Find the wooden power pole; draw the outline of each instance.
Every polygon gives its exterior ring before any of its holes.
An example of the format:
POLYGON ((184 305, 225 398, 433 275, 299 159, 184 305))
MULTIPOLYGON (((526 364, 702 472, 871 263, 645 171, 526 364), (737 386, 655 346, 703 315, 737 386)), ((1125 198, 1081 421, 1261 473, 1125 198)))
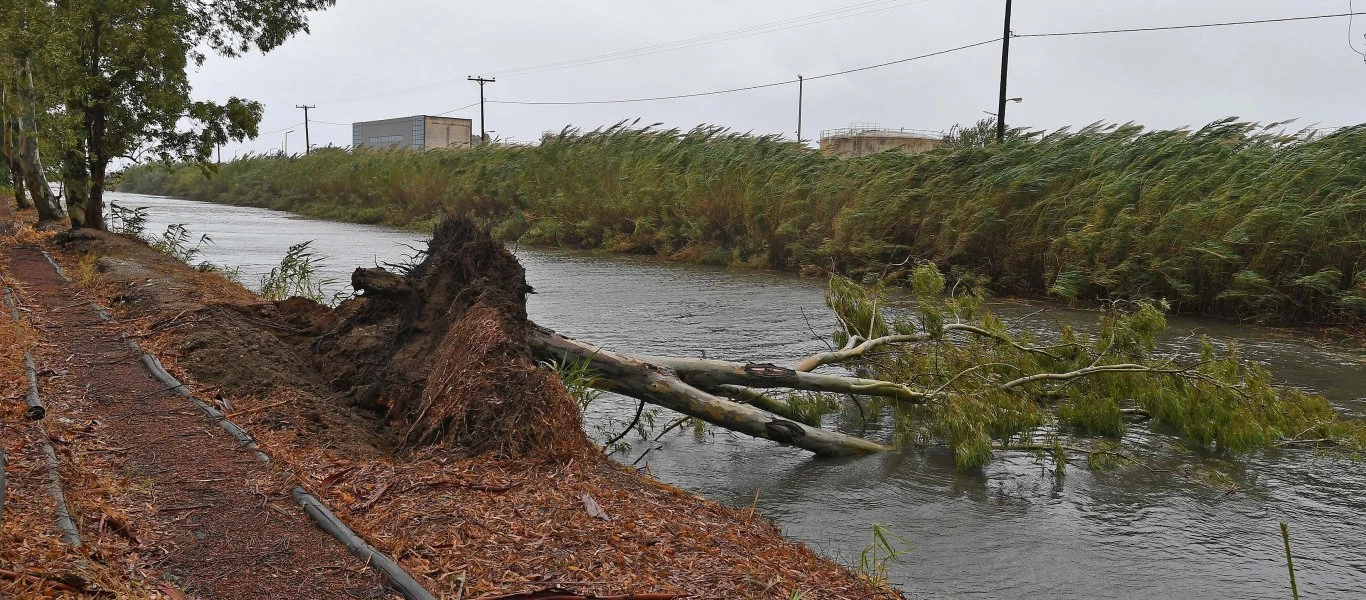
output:
POLYGON ((1005 10, 1000 82, 998 110, 996 115, 997 123, 997 143, 1003 142, 1006 132, 1006 116, 1008 69, 1009 54, 1011 35, 1011 20, 1012 4, 1011 0, 1006 0, 1005 10))
POLYGON ((309 132, 309 115, 308 113, 309 109, 316 108, 316 105, 296 105, 296 108, 300 108, 304 110, 305 122, 304 120, 305 132, 305 155, 309 154, 311 146, 309 132))
POLYGON ((488 144, 488 139, 486 131, 485 106, 484 85, 487 83, 497 82, 495 78, 485 78, 480 76, 478 77, 466 77, 470 81, 474 81, 479 84, 480 92, 480 116, 481 138, 481 144, 488 144))

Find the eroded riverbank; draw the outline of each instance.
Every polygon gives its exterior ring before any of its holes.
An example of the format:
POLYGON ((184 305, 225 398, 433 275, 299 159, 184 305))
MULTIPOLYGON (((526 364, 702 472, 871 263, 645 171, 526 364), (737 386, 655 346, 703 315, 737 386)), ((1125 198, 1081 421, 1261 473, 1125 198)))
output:
MULTIPOLYGON (((891 568, 893 581, 916 593, 937 597, 983 597, 1140 598, 1154 595, 1198 597, 1280 597, 1285 584, 1276 520, 1291 522, 1301 586, 1325 597, 1350 598, 1366 592, 1366 568, 1349 532, 1364 532, 1366 481, 1358 465, 1316 457, 1309 451, 1268 452, 1234 463, 1208 463, 1230 477, 1210 482, 1131 469, 1099 474, 1073 467, 1062 481, 1047 474, 1028 456, 1010 456, 981 473, 959 474, 947 453, 915 449, 853 462, 813 461, 804 453, 724 434, 699 440, 669 436, 643 460, 661 479, 729 505, 749 507, 759 491, 758 511, 830 557, 853 562, 870 537, 872 522, 887 524, 916 543, 916 549, 891 568)), ((681 265, 634 257, 603 257, 522 247, 516 251, 538 293, 529 298, 530 317, 547 326, 612 348, 633 351, 790 361, 824 347, 815 337, 829 331, 820 282, 761 272, 681 265)), ((341 276, 350 265, 398 261, 419 236, 398 230, 305 219, 285 213, 123 194, 117 202, 149 207, 153 232, 174 221, 215 237, 204 258, 231 266, 243 266, 246 281, 278 260, 287 246, 311 238, 341 276)), ((1319 390, 1344 409, 1362 413, 1366 388, 1360 356, 1305 342, 1279 332, 1198 319, 1172 319, 1172 339, 1205 332, 1220 340, 1238 340, 1252 358, 1269 365, 1282 380, 1319 390)), ((1158 469, 1190 460, 1152 445, 1148 459, 1158 469)), ((605 399, 601 413, 628 420, 635 402, 605 399)), ((1091 314, 1054 310, 1041 317, 1083 324, 1095 320, 1091 314)), ((628 462, 649 446, 638 443, 628 462)), ((1016 316, 1032 313, 1036 307, 1019 307, 1016 316)))
MULTIPOLYGON (((96 233, 79 235, 62 244, 45 242, 75 281, 65 294, 108 306, 123 332, 158 354, 170 370, 253 435, 280 472, 246 485, 270 502, 288 497, 290 485, 307 487, 372 544, 401 563, 439 597, 465 597, 562 585, 580 593, 608 596, 649 592, 707 597, 892 597, 849 571, 780 536, 766 520, 676 490, 603 459, 595 450, 573 450, 572 456, 468 457, 453 451, 400 449, 387 439, 386 425, 339 401, 294 338, 328 311, 294 302, 266 303, 215 275, 197 272, 141 245, 117 236, 96 233)), ((202 507, 160 506, 152 502, 121 506, 130 537, 158 540, 143 517, 171 510, 211 510, 202 507)), ((545 423, 560 435, 581 438, 576 415, 572 423, 545 423)), ((60 322, 40 320, 39 337, 46 343, 61 332, 60 322)), ((193 591, 211 583, 187 576, 176 585, 193 591)), ((125 450, 135 445, 114 435, 100 446, 125 450)), ((105 526, 97 514, 76 515, 83 527, 105 526)), ((275 586, 264 586, 260 597, 288 597, 275 586)), ((163 456, 147 465, 162 468, 176 457, 163 456)), ((31 305, 34 312, 57 310, 48 303, 31 305)), ((94 476, 118 477, 119 469, 94 476)), ((211 478, 221 486, 235 478, 211 478)))

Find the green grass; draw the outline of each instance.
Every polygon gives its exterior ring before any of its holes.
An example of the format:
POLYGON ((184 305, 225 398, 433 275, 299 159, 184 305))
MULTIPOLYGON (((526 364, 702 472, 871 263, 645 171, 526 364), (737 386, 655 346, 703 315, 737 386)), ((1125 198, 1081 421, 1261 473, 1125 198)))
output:
POLYGON ((126 173, 121 190, 288 210, 322 218, 426 228, 444 211, 472 217, 506 241, 657 255, 677 260, 791 270, 818 268, 872 281, 890 263, 912 259, 933 261, 953 281, 985 282, 995 294, 1052 294, 1069 300, 1164 298, 1178 311, 1282 323, 1362 323, 1366 318, 1366 124, 1324 136, 1284 135, 1229 119, 1195 130, 1144 130, 1137 126, 1094 125, 1080 130, 1016 135, 1001 146, 964 139, 949 148, 919 155, 889 153, 849 160, 828 157, 772 136, 752 136, 709 127, 680 132, 618 126, 594 132, 565 131, 534 147, 486 147, 422 152, 324 149, 305 157, 253 156, 222 165, 208 178, 195 166, 143 166, 126 173))

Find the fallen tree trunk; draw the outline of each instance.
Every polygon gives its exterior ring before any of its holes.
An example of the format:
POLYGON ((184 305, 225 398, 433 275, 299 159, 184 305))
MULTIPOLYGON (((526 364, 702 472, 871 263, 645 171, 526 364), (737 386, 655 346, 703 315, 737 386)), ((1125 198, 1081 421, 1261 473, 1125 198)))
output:
MULTIPOLYGON (((888 451, 889 447, 866 439, 816 428, 716 396, 688 382, 672 367, 655 361, 680 363, 686 371, 701 379, 706 370, 678 359, 641 359, 620 354, 570 339, 541 328, 532 328, 528 343, 538 359, 552 361, 586 361, 591 368, 603 376, 594 387, 630 396, 742 433, 805 449, 821 456, 855 456, 888 451)), ((728 366, 715 375, 716 385, 735 383, 747 384, 756 380, 734 375, 728 366)), ((768 387, 796 387, 790 385, 768 387)))
POLYGON ((642 356, 640 360, 673 370, 682 381, 701 388, 710 388, 728 385, 746 386, 753 388, 781 388, 834 393, 889 397, 913 403, 922 403, 927 394, 896 383, 878 380, 803 372, 770 364, 744 363, 706 359, 642 356))

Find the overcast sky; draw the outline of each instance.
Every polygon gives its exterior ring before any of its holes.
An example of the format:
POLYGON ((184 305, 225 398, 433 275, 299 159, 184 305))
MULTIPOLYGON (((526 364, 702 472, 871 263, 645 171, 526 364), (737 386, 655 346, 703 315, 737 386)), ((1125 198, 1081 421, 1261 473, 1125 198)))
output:
MULTIPOLYGON (((192 76, 198 98, 220 100, 234 95, 264 102, 266 109, 259 139, 224 148, 225 160, 240 152, 279 149, 286 129, 304 120, 296 104, 313 104, 312 143, 349 146, 353 121, 442 113, 478 102, 478 87, 465 76, 481 74, 498 77, 486 90, 488 99, 507 101, 606 100, 704 92, 812 76, 920 55, 1000 37, 1004 0, 621 0, 456 2, 437 0, 340 0, 333 9, 313 15, 310 34, 296 37, 269 54, 232 59, 212 58, 192 76), (520 73, 509 70, 627 51, 747 28, 732 39, 578 66, 520 73)), ((1350 34, 1347 18, 1207 29, 1012 40, 1009 96, 1024 98, 1008 108, 1010 125, 1049 129, 1098 121, 1135 122, 1152 127, 1197 126, 1228 115, 1266 122, 1297 118, 1302 125, 1339 126, 1366 121, 1366 64, 1356 51, 1366 48, 1366 18, 1358 17, 1350 34)), ((806 83, 803 137, 858 122, 937 131, 974 121, 995 110, 1001 45, 994 43, 949 54, 806 83)), ((714 123, 739 130, 795 136, 797 91, 796 83, 745 92, 647 103, 576 106, 487 105, 488 128, 500 137, 531 142, 544 131, 573 126, 589 129, 629 119, 681 128, 714 123)), ((1349 12, 1349 0, 1017 0, 1012 31, 1022 34, 1234 21, 1349 12)), ((288 135, 291 153, 303 150, 303 126, 288 135)), ((449 114, 473 119, 479 129, 477 105, 449 114)))

